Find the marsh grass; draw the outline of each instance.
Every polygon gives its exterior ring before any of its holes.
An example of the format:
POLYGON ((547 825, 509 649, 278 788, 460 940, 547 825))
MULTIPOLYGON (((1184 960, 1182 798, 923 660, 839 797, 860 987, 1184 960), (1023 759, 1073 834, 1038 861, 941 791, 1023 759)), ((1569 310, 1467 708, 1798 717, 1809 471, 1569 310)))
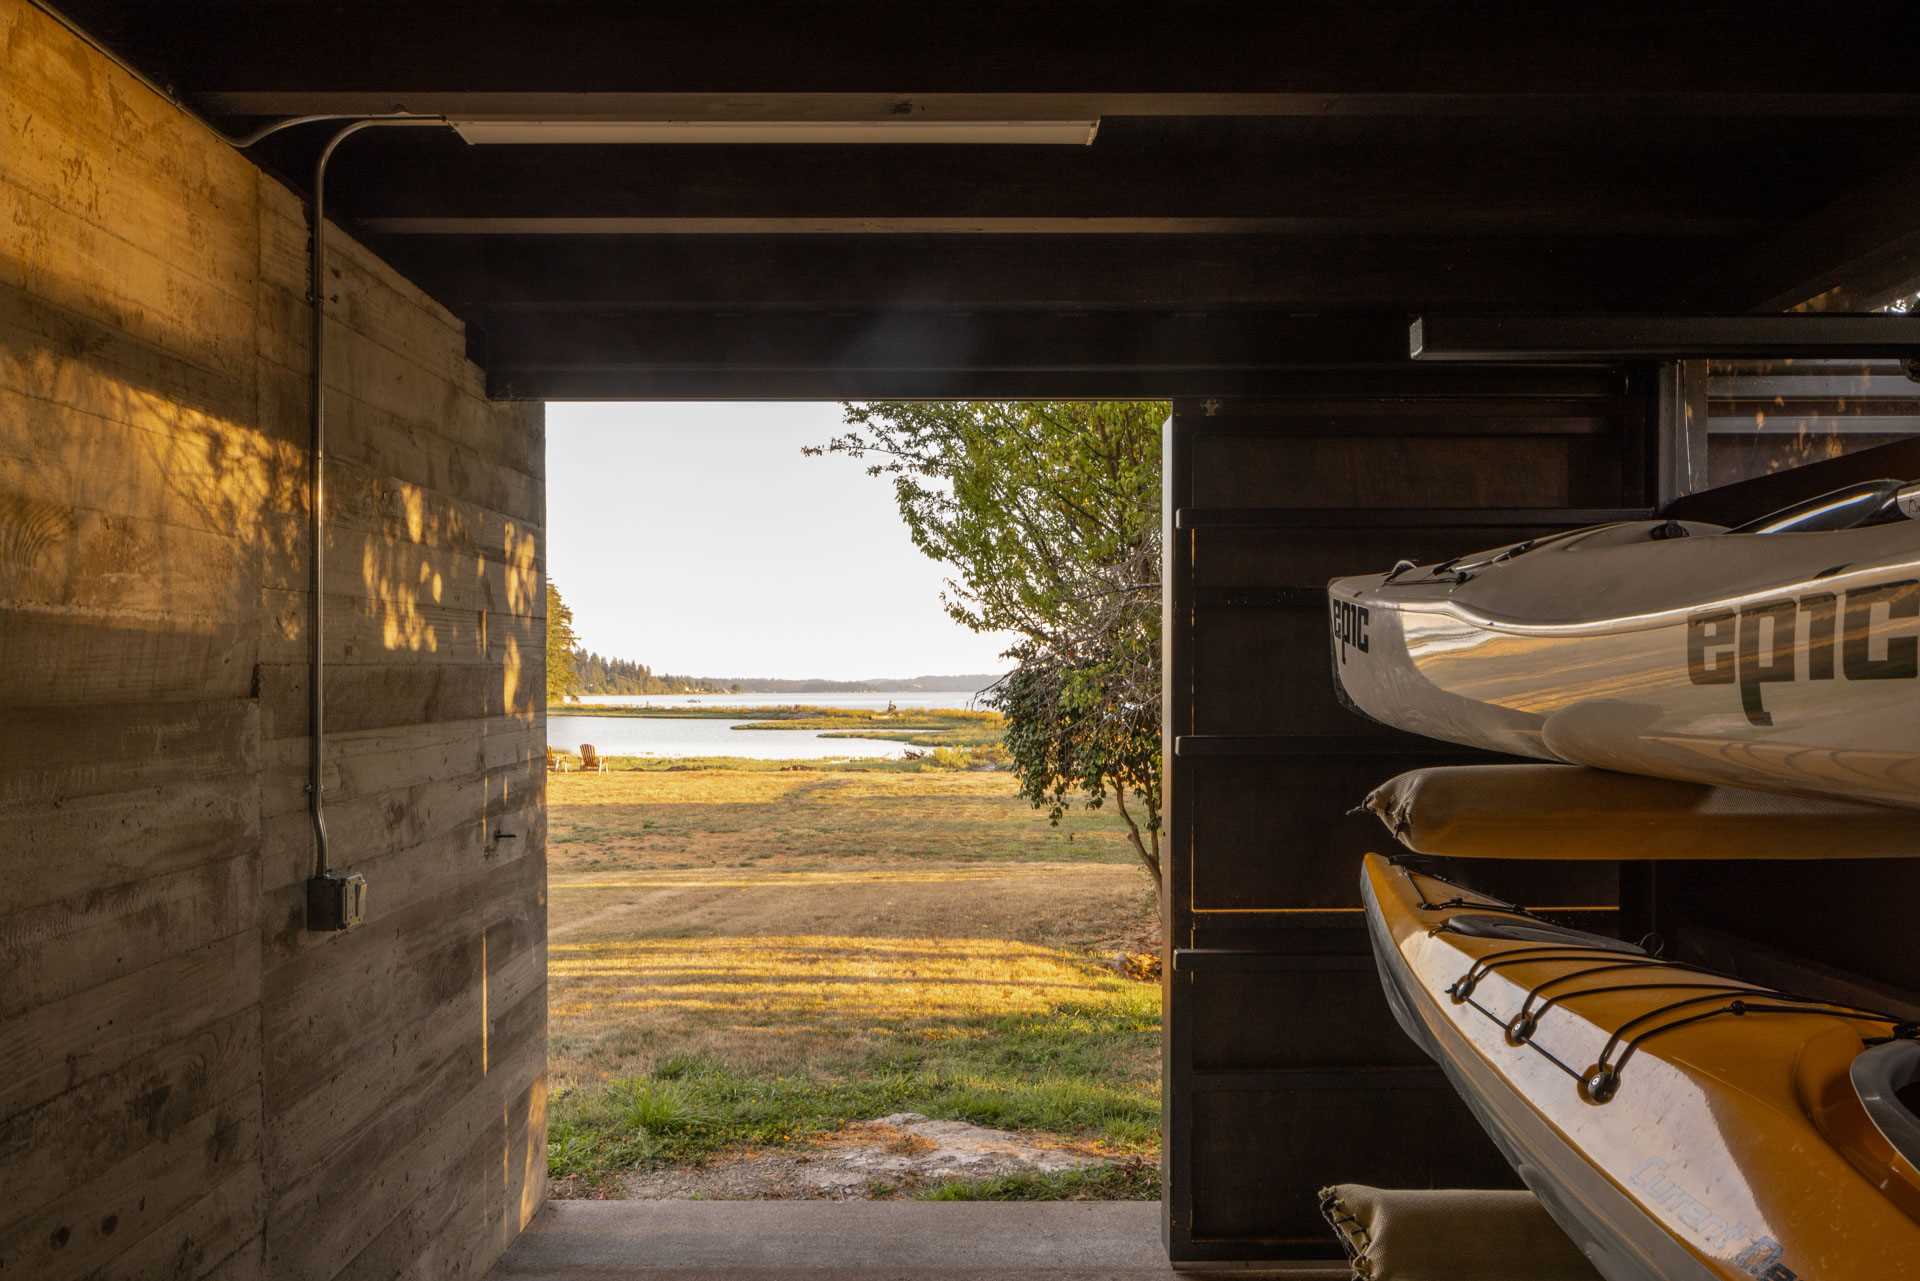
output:
POLYGON ((558 714, 652 718, 705 719, 756 719, 771 722, 798 722, 790 728, 818 728, 826 722, 877 725, 970 724, 1000 727, 1004 721, 999 713, 989 709, 965 708, 909 708, 887 711, 879 709, 843 708, 801 704, 776 705, 758 704, 708 704, 677 706, 641 706, 584 702, 549 705, 548 711, 558 714))
MULTIPOLYGON (((553 714, 641 719, 721 719, 745 721, 732 727, 739 730, 811 732, 824 739, 887 741, 925 750, 908 759, 871 758, 828 761, 767 760, 721 755, 697 757, 609 756, 602 757, 611 772, 678 772, 728 770, 750 772, 790 772, 804 768, 911 774, 943 770, 1004 770, 1012 761, 1004 746, 1004 720, 996 711, 961 709, 912 709, 897 712, 811 707, 719 707, 665 708, 594 704, 571 704, 548 708, 553 714)), ((549 761, 565 773, 580 770, 578 753, 550 748, 549 761)))
POLYGON ((999 745, 1004 733, 1004 719, 997 711, 974 709, 906 709, 900 710, 846 709, 799 705, 784 707, 747 706, 643 707, 582 703, 548 708, 551 714, 637 719, 718 719, 743 721, 735 729, 776 731, 781 730, 817 732, 827 738, 882 740, 924 747, 957 747, 999 745))

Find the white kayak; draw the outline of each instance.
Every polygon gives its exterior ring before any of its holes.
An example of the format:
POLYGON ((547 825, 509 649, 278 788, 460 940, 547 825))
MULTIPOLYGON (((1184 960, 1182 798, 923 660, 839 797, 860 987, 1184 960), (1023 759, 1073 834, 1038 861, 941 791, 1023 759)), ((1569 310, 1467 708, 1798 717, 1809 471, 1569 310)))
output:
POLYGON ((1887 479, 1855 486, 1735 529, 1693 522, 1639 521, 1592 527, 1519 543, 1446 562, 1336 580, 1329 586, 1335 680, 1344 701, 1375 720, 1430 737, 1504 753, 1644 775, 1920 808, 1920 485, 1887 479))

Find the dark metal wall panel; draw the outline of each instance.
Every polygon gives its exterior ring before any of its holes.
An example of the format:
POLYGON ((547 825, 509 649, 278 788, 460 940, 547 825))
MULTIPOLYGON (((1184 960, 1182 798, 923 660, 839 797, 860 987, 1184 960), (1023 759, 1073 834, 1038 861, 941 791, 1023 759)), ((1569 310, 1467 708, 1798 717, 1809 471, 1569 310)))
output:
POLYGON ((1368 957, 1351 951, 1319 956, 1223 949, 1191 952, 1181 968, 1205 978, 1193 985, 1191 1063, 1197 1073, 1338 1071, 1387 1065, 1421 1067, 1427 1062, 1420 1049, 1389 1020, 1380 1018, 1384 997, 1375 968, 1368 957), (1309 1033, 1331 1010, 1356 1015, 1346 1036, 1334 1040, 1309 1033))
MULTIPOLYGON (((1313 1194, 1323 1183, 1353 1179, 1403 1187, 1511 1185, 1513 1176, 1443 1080, 1393 1024, 1373 970, 1357 896, 1359 855, 1394 845, 1374 819, 1347 813, 1380 781, 1424 764, 1500 759, 1404 734, 1347 712, 1333 695, 1323 586, 1330 577, 1385 568, 1401 557, 1432 560, 1566 526, 1649 514, 1654 492, 1649 454, 1656 390, 1652 370, 1566 369, 1307 374, 1295 395, 1177 402, 1167 433, 1166 714, 1168 786, 1167 1239, 1176 1262, 1330 1257, 1313 1194)), ((1565 868, 1487 863, 1454 868, 1470 884, 1605 925, 1619 899, 1619 878, 1611 864, 1565 868)))
MULTIPOLYGON (((1375 817, 1350 812, 1375 786, 1401 772, 1440 762, 1469 763, 1501 758, 1445 751, 1355 752, 1327 736, 1315 735, 1277 741, 1260 756, 1182 753, 1192 811, 1187 845, 1173 853, 1188 862, 1189 910, 1198 939, 1217 916, 1239 914, 1287 918, 1311 911, 1357 913, 1360 906, 1357 878, 1360 856, 1390 843, 1375 817)), ((1591 864, 1543 872, 1537 865, 1477 862, 1458 868, 1455 878, 1492 892, 1547 908, 1611 907, 1617 890, 1611 865, 1591 864)), ((1262 920, 1268 928, 1284 928, 1285 920, 1262 920)))
POLYGON ((1317 1169, 1339 1172, 1326 1178, 1388 1186, 1506 1186, 1514 1181, 1505 1163, 1458 1103, 1445 1079, 1429 1068, 1389 1069, 1368 1068, 1227 1089, 1198 1089, 1193 1098, 1194 1143, 1209 1158, 1194 1167, 1193 1259, 1314 1257, 1327 1254, 1332 1239, 1317 1209, 1314 1183, 1296 1172, 1317 1169))
POLYGON ((1718 487, 1842 457, 1920 435, 1920 383, 1908 376, 1900 360, 1802 360, 1712 361, 1707 368, 1709 480, 1718 487))
POLYGON ((1893 476, 1920 478, 1920 438, 1909 438, 1799 466, 1777 467, 1760 476, 1685 496, 1668 505, 1662 512, 1675 518, 1726 524, 1738 524, 1794 503, 1857 482, 1893 476))

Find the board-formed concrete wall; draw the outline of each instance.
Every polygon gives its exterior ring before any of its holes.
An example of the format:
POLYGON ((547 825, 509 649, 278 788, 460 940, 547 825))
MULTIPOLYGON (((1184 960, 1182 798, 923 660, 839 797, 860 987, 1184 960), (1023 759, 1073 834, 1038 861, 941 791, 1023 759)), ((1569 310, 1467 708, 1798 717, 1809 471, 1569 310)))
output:
POLYGON ((300 928, 312 843, 306 815, 306 224, 299 199, 21 0, 0 0, 0 1277, 443 1278, 481 1274, 538 1207, 545 1191, 544 422, 539 407, 488 403, 456 319, 339 232, 331 232, 329 631, 327 791, 336 864, 367 874, 370 921, 346 935, 314 935, 300 928))

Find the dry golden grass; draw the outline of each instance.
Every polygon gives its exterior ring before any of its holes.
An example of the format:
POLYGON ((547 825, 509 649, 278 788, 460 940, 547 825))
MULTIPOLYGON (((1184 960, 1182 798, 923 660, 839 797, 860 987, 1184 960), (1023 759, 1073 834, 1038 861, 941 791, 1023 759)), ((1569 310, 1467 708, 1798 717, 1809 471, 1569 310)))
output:
POLYGON ((1007 774, 697 770, 550 777, 550 1014, 556 1174, 598 1186, 632 1163, 689 1160, 744 1144, 793 1141, 854 1119, 907 1109, 1107 1140, 1127 1151, 1152 1152, 1158 1081, 1158 987, 1126 979, 1100 961, 1139 936, 1152 914, 1152 893, 1115 816, 1075 814, 1057 829, 1016 798, 1007 774))
POLYGON ((550 983, 555 1082, 563 1086, 646 1072, 665 1056, 708 1053, 747 1069, 845 1059, 895 1035, 936 1030, 942 1021, 1042 1011, 1059 1001, 1096 993, 1106 974, 1089 966, 1085 953, 1136 932, 1151 896, 1114 817, 1073 814, 1057 830, 1012 794, 1006 774, 704 771, 553 775, 550 779, 550 983))
POLYGON ((843 1063, 901 1036, 938 1040, 959 1026, 1008 1015, 1041 1016, 1065 1004, 1099 1002, 1125 987, 1115 975, 1068 951, 1000 940, 808 935, 753 935, 554 944, 550 964, 554 1076, 562 1085, 649 1072, 665 1057, 693 1055, 719 1059, 740 1070, 792 1070, 843 1063))
POLYGON ((1021 861, 1134 863, 1121 819, 1111 812, 1074 812, 1057 828, 1013 794, 1012 778, 1005 773, 936 771, 907 773, 807 768, 782 771, 729 770, 639 771, 550 775, 550 857, 556 873, 593 868, 687 868, 729 864, 789 868, 936 860, 960 863, 1021 861))

